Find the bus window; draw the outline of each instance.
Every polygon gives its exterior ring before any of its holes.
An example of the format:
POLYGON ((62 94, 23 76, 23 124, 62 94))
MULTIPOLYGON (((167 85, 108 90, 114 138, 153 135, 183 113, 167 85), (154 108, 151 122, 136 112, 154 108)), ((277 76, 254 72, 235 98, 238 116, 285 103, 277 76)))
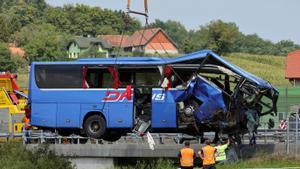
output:
POLYGON ((104 71, 106 72, 103 72, 102 77, 102 86, 100 87, 105 88, 112 88, 114 83, 114 80, 111 74, 112 73, 107 72, 109 71, 104 71))
POLYGON ((36 83, 39 88, 82 88, 82 66, 76 65, 36 65, 35 68, 35 77, 36 83))
POLYGON ((141 70, 137 72, 136 73, 136 86, 150 86, 157 87, 159 84, 159 82, 161 78, 161 76, 158 69, 148 69, 144 70, 141 70))
POLYGON ((119 73, 119 77, 122 84, 122 87, 126 87, 126 85, 133 85, 134 83, 134 72, 131 70, 120 70, 119 73))
MULTIPOLYGON (((118 87, 124 88, 127 85, 143 86, 152 87, 157 87, 161 78, 161 76, 158 69, 127 69, 118 69, 118 76, 121 84, 122 85, 118 87)), ((90 88, 112 88, 114 84, 114 79, 112 75, 108 70, 107 68, 88 68, 86 79, 90 88)))
POLYGON ((89 86, 89 88, 111 88, 113 85, 114 81, 112 76, 107 69, 94 69, 88 68, 86 79, 89 86))

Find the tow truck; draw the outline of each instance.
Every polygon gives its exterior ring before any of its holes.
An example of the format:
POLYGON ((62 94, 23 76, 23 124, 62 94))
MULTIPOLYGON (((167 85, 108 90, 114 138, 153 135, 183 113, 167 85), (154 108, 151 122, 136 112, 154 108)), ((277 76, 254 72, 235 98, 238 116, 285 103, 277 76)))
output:
POLYGON ((22 89, 17 83, 17 75, 7 72, 3 72, 1 73, 0 74, 0 109, 2 109, 1 113, 0 118, 1 133, 21 133, 23 125, 22 120, 24 116, 25 111, 24 109, 27 103, 27 99, 28 91, 27 89, 22 89))

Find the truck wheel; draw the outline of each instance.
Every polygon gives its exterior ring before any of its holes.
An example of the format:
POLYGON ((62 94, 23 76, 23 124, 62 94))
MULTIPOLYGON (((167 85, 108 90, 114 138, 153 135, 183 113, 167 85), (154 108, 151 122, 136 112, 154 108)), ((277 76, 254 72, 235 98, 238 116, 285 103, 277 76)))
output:
POLYGON ((102 116, 98 115, 92 115, 85 120, 84 125, 84 129, 87 136, 93 138, 101 138, 105 132, 106 130, 106 123, 102 116))

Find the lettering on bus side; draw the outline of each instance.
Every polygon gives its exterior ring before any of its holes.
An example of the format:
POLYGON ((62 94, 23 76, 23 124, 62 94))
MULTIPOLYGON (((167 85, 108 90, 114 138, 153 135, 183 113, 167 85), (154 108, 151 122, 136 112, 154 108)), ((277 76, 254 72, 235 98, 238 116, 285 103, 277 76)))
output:
MULTIPOLYGON (((108 91, 107 90, 106 95, 102 100, 102 102, 124 102, 125 98, 128 102, 127 96, 127 92, 126 91, 122 92, 116 91, 108 91)), ((129 101, 129 103, 131 99, 132 100, 131 98, 129 101)))
POLYGON ((159 101, 163 101, 165 98, 165 94, 161 93, 157 94, 153 94, 152 96, 152 100, 159 101))

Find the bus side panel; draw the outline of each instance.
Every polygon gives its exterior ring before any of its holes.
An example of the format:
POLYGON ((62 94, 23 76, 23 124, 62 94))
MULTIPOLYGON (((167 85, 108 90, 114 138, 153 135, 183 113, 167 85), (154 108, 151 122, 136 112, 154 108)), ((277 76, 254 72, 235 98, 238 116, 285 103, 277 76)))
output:
POLYGON ((84 124, 84 119, 89 112, 98 112, 102 113, 107 123, 107 125, 106 123, 107 128, 132 128, 133 124, 133 95, 129 101, 125 96, 126 96, 126 90, 124 89, 109 89, 105 90, 93 91, 89 93, 88 93, 86 89, 85 93, 86 101, 93 98, 95 98, 89 102, 91 103, 85 104, 81 104, 81 107, 80 122, 82 128, 84 124), (95 102, 95 101, 99 101, 100 102, 95 102))
POLYGON ((79 123, 79 116, 78 116, 80 113, 80 104, 76 103, 76 104, 65 103, 62 103, 58 104, 57 122, 57 127, 77 128, 80 126, 79 123))
POLYGON ((174 100, 173 95, 169 92, 171 91, 166 91, 162 89, 153 89, 152 94, 152 128, 175 128, 177 127, 176 108, 176 103, 174 100))
POLYGON ((56 127, 56 122, 57 104, 55 103, 37 103, 33 102, 31 106, 32 106, 32 112, 34 112, 31 116, 31 125, 36 126, 52 127, 56 127))
POLYGON ((115 102, 113 103, 109 103, 109 118, 108 127, 111 128, 132 128, 133 122, 133 103, 131 102, 115 102))

